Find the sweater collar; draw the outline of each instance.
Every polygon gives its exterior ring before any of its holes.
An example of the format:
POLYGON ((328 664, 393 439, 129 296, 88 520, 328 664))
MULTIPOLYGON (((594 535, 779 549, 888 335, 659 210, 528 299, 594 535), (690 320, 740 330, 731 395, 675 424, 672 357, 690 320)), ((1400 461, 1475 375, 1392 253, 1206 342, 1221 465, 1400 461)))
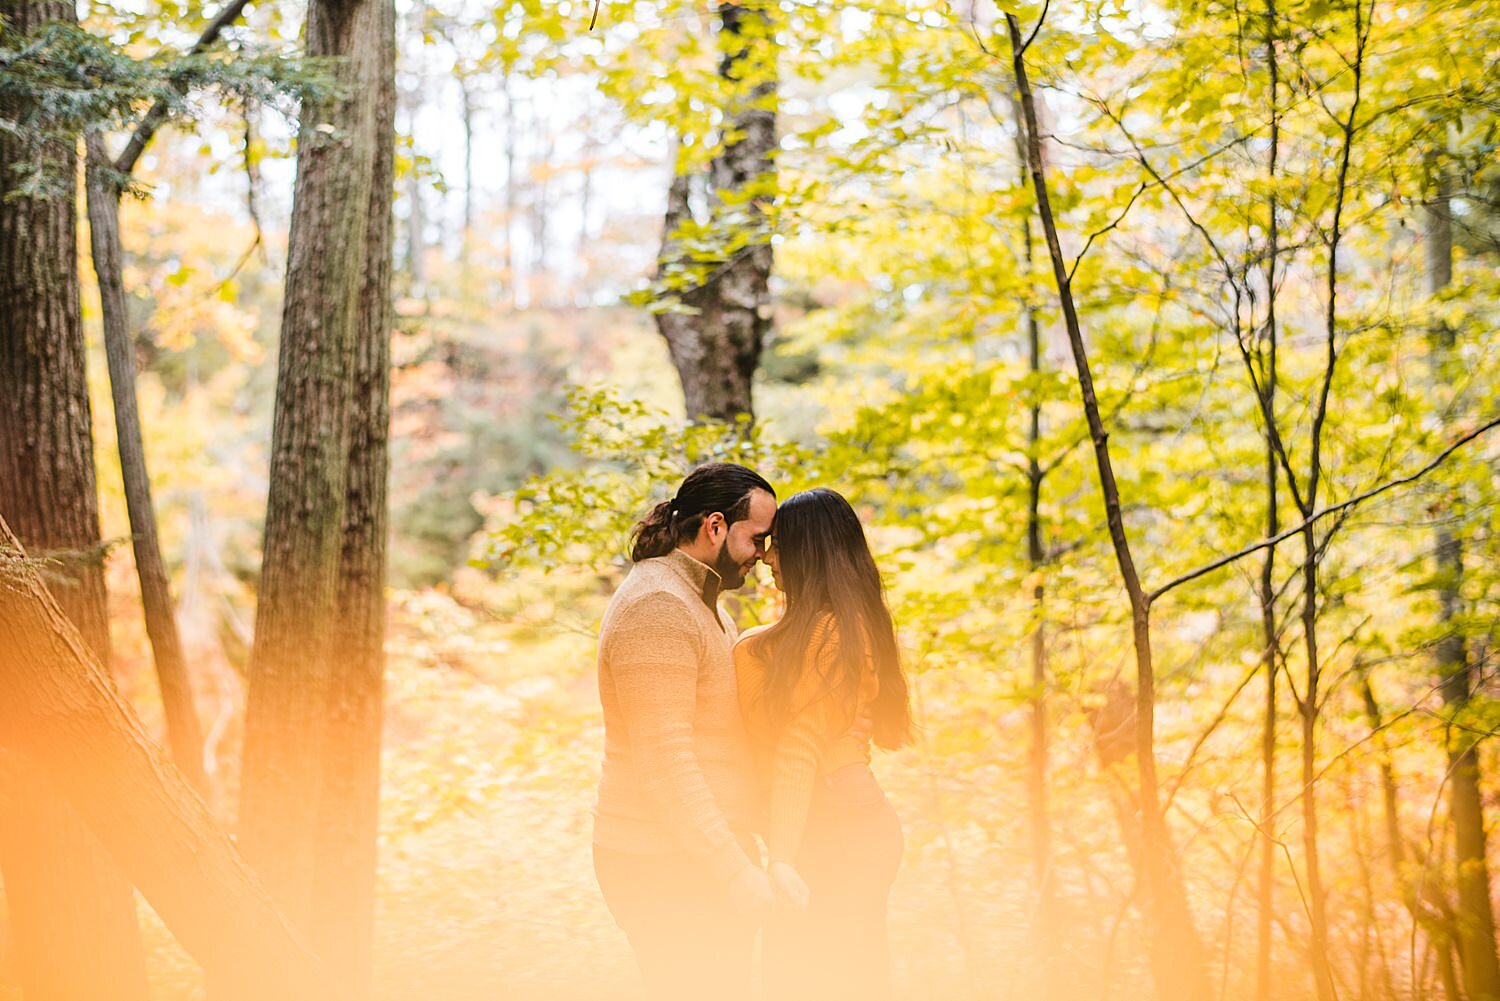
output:
POLYGON ((717 602, 722 586, 722 579, 716 571, 678 548, 662 558, 699 594, 705 605, 717 615, 717 602))

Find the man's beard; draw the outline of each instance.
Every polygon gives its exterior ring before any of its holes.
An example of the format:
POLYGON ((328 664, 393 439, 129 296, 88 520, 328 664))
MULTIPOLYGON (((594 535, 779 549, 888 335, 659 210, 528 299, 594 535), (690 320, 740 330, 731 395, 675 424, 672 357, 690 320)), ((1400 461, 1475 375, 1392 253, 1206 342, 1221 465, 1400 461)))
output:
POLYGON ((715 558, 713 568, 721 578, 721 590, 734 590, 739 588, 744 584, 746 579, 742 565, 731 557, 728 552, 726 539, 715 558))

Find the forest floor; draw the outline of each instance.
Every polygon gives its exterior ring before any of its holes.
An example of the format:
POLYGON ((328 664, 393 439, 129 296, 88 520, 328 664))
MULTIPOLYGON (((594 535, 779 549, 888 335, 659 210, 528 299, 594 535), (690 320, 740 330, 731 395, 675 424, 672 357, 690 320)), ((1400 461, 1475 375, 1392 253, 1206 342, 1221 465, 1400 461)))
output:
MULTIPOLYGON (((377 1001, 555 1001, 631 999, 642 993, 627 942, 607 911, 594 880, 590 847, 591 811, 603 737, 596 692, 593 631, 604 597, 564 612, 525 588, 509 590, 509 608, 436 589, 394 593, 390 629, 375 979, 377 1001)), ((973 726, 938 727, 916 748, 877 758, 876 770, 904 822, 908 849, 889 909, 897 997, 909 1001, 1036 997, 1024 823, 1024 747, 995 756, 995 717, 988 711, 973 716, 973 726)), ((150 966, 156 1001, 193 1001, 204 996, 201 972, 143 904, 150 966)), ((1080 942, 1069 962, 1069 996, 1090 997, 1112 959, 1080 942)), ((928 708, 945 697, 962 706, 962 692, 943 693, 942 674, 928 674, 928 708)), ((0 1001, 19 1001, 19 993, 5 983, 5 964, 0 956, 0 1001)))

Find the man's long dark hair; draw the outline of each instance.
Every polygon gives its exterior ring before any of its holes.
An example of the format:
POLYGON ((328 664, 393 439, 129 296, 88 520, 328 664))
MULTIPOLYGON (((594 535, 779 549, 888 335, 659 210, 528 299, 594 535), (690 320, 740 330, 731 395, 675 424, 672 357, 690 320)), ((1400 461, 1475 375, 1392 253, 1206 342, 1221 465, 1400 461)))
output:
POLYGON ((632 534, 631 560, 636 561, 667 555, 680 544, 695 538, 706 516, 720 511, 729 525, 748 516, 752 492, 759 489, 775 497, 775 492, 763 477, 746 467, 729 463, 709 463, 695 469, 685 478, 674 498, 659 503, 636 525, 632 534))
POLYGON ((890 750, 910 742, 911 728, 908 687, 901 669, 891 616, 885 601, 883 585, 858 516, 844 497, 832 490, 821 488, 795 494, 780 506, 773 525, 774 544, 780 560, 779 573, 787 599, 786 613, 776 624, 750 640, 753 653, 767 665, 766 710, 774 727, 783 727, 794 712, 804 707, 791 705, 802 674, 815 661, 822 643, 837 642, 833 673, 824 696, 856 701, 861 676, 871 661, 879 678, 879 692, 872 709, 875 743, 890 750))

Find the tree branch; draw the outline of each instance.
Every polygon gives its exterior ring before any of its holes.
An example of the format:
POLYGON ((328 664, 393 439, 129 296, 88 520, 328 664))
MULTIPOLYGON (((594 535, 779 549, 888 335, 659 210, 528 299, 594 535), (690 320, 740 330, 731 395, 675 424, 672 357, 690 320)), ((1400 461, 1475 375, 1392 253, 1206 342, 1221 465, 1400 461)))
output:
POLYGON ((1299 533, 1326 517, 1357 505, 1398 487, 1417 481, 1439 467, 1458 449, 1500 426, 1500 417, 1495 417, 1449 444, 1446 448, 1421 468, 1407 475, 1381 484, 1344 501, 1316 512, 1297 525, 1272 536, 1246 546, 1232 553, 1209 562, 1183 574, 1150 592, 1146 597, 1152 602, 1179 586, 1233 563, 1246 556, 1275 545, 1299 533))
MULTIPOLYGON (((126 147, 114 164, 115 171, 122 175, 131 175, 140 157, 158 130, 166 121, 170 113, 170 105, 164 97, 155 102, 137 126, 126 147)), ((196 42, 185 55, 192 56, 200 54, 216 42, 225 28, 240 18, 249 0, 231 0, 210 23, 196 42)), ((179 92, 186 89, 184 85, 179 85, 179 92)))

